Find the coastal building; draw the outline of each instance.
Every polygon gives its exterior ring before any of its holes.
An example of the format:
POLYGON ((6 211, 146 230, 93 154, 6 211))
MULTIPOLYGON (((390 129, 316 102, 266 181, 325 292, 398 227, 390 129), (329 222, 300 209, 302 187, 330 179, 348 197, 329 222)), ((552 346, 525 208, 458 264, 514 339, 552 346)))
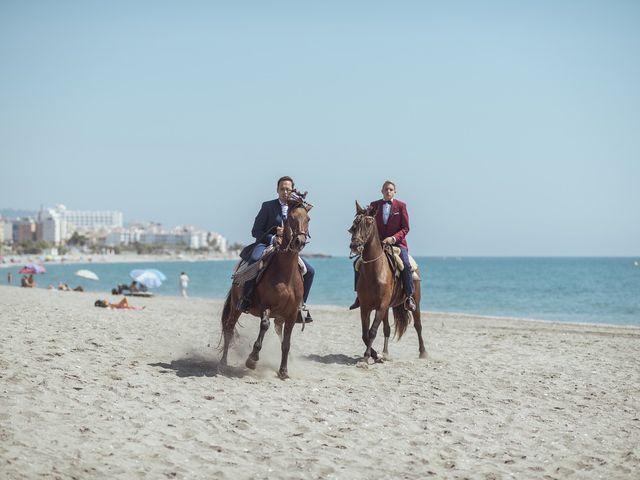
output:
POLYGON ((41 209, 38 215, 38 240, 42 240, 53 243, 55 245, 61 245, 67 238, 67 223, 60 213, 60 212, 54 209, 49 209, 45 210, 41 209))
POLYGON ((20 243, 26 241, 37 241, 37 235, 38 229, 37 222, 33 218, 29 217, 27 218, 22 218, 15 220, 12 224, 12 238, 15 243, 20 243))
POLYGON ((0 244, 5 243, 13 243, 12 226, 12 222, 6 219, 0 218, 0 244))
POLYGON ((123 221, 123 216, 122 212, 116 211, 86 211, 68 210, 65 206, 61 204, 49 209, 41 209, 38 216, 36 240, 42 240, 53 243, 55 245, 60 245, 69 238, 76 231, 92 234, 101 233, 100 230, 107 230, 122 227, 123 221))
POLYGON ((60 218, 66 222, 70 230, 93 230, 101 228, 119 228, 123 227, 123 213, 119 211, 91 211, 69 210, 63 205, 58 205, 50 210, 58 214, 60 218))
POLYGON ((87 245, 111 248, 118 246, 145 245, 173 247, 178 250, 185 249, 197 250, 204 249, 225 253, 229 250, 227 239, 218 233, 197 229, 190 225, 178 226, 167 231, 158 222, 135 222, 123 227, 123 213, 118 211, 81 211, 69 210, 63 205, 57 205, 53 208, 41 208, 35 219, 31 217, 12 219, 0 218, 0 242, 46 241, 56 247, 63 245, 77 232, 84 237, 87 245))
POLYGON ((104 236, 104 243, 105 247, 128 246, 137 243, 144 245, 160 246, 184 248, 195 250, 203 248, 209 248, 223 253, 227 252, 227 239, 220 234, 197 229, 191 226, 180 226, 167 231, 163 229, 161 225, 156 223, 142 224, 136 223, 128 227, 112 229, 104 236))

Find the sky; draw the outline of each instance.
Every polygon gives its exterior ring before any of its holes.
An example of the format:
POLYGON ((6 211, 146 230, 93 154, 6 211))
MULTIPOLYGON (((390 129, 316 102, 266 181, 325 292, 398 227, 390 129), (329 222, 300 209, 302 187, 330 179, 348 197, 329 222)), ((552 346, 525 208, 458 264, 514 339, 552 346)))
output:
POLYGON ((325 1, 321 2, 207 1, 4 1, 0 2, 0 208, 36 209, 62 204, 73 210, 121 210, 126 221, 145 220, 161 222, 165 227, 187 224, 221 233, 232 242, 249 243, 252 222, 262 202, 276 197, 276 178, 292 175, 298 188, 309 192, 312 240, 307 251, 346 256, 356 199, 363 205, 379 198, 384 179, 396 181, 397 198, 407 203, 410 217, 409 249, 415 256, 640 256, 640 3, 632 1, 441 1, 325 1))

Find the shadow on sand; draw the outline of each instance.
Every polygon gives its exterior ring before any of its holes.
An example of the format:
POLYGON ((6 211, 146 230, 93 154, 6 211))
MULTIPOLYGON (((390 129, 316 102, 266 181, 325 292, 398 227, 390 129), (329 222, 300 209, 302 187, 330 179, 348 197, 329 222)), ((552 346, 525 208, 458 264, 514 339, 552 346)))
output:
POLYGON ((319 355, 311 354, 303 357, 303 358, 320 363, 327 364, 355 365, 362 357, 351 357, 343 354, 339 354, 319 355))
POLYGON ((169 363, 158 362, 149 364, 149 366, 161 368, 161 373, 166 373, 171 370, 175 371, 177 377, 214 377, 221 375, 228 377, 233 377, 242 378, 246 373, 246 369, 234 367, 226 367, 221 373, 218 368, 219 361, 206 360, 201 358, 181 358, 183 359, 174 360, 169 363))

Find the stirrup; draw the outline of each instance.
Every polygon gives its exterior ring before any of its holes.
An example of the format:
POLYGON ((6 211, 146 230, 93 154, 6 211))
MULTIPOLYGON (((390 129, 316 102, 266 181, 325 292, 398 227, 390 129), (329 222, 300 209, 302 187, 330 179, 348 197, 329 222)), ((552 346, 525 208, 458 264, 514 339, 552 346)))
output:
POLYGON ((417 308, 415 301, 412 296, 408 296, 404 303, 406 303, 404 305, 405 309, 412 312, 416 310, 417 308))
POLYGON ((307 310, 306 305, 302 305, 304 306, 298 311, 296 322, 297 323, 303 323, 301 324, 309 323, 313 322, 313 320, 308 309, 307 310), (302 311, 306 311, 306 316, 303 320, 302 311))
POLYGON ((251 302, 249 298, 245 297, 242 297, 239 302, 237 306, 237 310, 243 312, 243 313, 247 313, 251 306, 251 302))

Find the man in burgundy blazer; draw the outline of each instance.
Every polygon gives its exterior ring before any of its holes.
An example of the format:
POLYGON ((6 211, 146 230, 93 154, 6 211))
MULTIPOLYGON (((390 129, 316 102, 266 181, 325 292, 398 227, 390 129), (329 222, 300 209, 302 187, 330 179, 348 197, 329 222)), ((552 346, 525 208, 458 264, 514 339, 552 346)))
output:
MULTIPOLYGON (((394 198, 396 193, 396 188, 394 183, 388 180, 384 182, 381 192, 384 198, 373 202, 370 205, 376 208, 376 223, 380 238, 383 244, 388 244, 396 246, 400 248, 400 255, 404 264, 404 268, 402 274, 403 284, 407 298, 405 305, 408 310, 414 311, 417 307, 413 298, 414 289, 412 276, 408 253, 408 246, 406 240, 406 236, 410 230, 408 213, 406 204, 394 198)), ((356 302, 349 308, 354 309, 360 305, 356 298, 356 302)), ((357 283, 357 271, 356 273, 356 285, 357 283)))

